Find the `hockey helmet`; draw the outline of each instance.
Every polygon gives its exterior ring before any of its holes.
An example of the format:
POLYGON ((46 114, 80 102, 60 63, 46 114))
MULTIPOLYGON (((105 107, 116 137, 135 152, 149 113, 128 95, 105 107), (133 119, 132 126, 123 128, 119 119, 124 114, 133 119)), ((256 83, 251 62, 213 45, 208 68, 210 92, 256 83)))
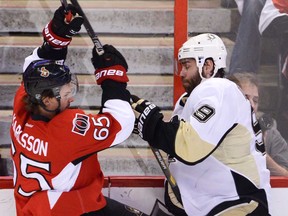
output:
MULTIPOLYGON (((68 83, 73 79, 70 70, 67 66, 63 64, 63 60, 37 60, 30 63, 30 64, 24 72, 23 75, 24 86, 27 94, 40 103, 41 101, 42 94, 44 90, 52 90, 56 98, 60 101, 60 87, 68 83)), ((78 87, 77 78, 75 77, 76 81, 77 89, 78 87)))
POLYGON ((206 79, 202 76, 202 68, 207 58, 212 58, 214 62, 215 67, 213 72, 212 77, 214 77, 218 70, 218 69, 227 67, 226 66, 226 59, 227 53, 226 48, 221 38, 214 34, 208 33, 204 33, 190 38, 189 40, 185 42, 179 50, 178 55, 178 60, 189 58, 191 58, 195 59, 198 69, 199 67, 199 72, 202 79, 206 79))

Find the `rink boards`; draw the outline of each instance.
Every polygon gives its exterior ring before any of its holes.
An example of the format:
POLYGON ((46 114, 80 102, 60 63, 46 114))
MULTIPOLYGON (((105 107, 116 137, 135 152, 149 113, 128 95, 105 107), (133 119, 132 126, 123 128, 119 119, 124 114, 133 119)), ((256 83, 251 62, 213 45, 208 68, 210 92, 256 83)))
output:
MULTIPOLYGON (((107 176, 105 179, 105 183, 103 191, 104 195, 108 196, 121 202, 134 207, 148 214, 150 214, 156 200, 157 199, 164 203, 163 197, 164 191, 164 180, 165 180, 163 176, 107 176)), ((288 178, 284 177, 271 177, 271 184, 272 188, 271 193, 272 197, 271 210, 273 216, 284 216, 288 211, 288 207, 287 203, 288 197, 288 178)), ((0 212, 1 216, 15 216, 15 204, 13 196, 13 182, 12 177, 8 176, 9 177, 0 177, 0 212)))

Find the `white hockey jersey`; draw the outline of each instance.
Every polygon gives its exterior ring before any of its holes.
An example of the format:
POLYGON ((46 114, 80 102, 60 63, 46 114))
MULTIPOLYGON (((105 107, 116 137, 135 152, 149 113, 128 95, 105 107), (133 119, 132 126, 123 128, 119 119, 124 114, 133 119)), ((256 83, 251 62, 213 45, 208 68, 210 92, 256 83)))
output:
POLYGON ((264 145, 262 142, 262 134, 250 104, 241 91, 234 83, 226 79, 220 78, 212 78, 204 81, 194 89, 184 106, 179 105, 184 93, 177 103, 173 115, 191 124, 192 129, 186 128, 178 129, 175 146, 175 152, 191 164, 185 164, 176 159, 171 163, 169 167, 178 184, 181 194, 182 202, 185 210, 188 215, 205 216, 212 211, 217 206, 225 210, 225 202, 233 201, 245 198, 257 199, 258 189, 261 194, 259 201, 265 203, 269 200, 270 182, 270 176, 269 172, 266 168, 266 161, 264 145))

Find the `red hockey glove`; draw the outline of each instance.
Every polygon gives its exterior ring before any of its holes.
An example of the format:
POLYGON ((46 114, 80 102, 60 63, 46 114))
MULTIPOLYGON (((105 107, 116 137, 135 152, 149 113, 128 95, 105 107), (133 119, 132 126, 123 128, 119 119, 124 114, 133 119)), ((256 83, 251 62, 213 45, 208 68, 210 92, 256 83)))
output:
POLYGON ((66 22, 64 8, 63 6, 60 7, 55 11, 53 19, 45 26, 42 32, 45 41, 49 43, 49 45, 55 48, 64 48, 68 46, 71 41, 73 36, 79 32, 84 21, 83 17, 78 15, 76 9, 73 5, 69 4, 68 7, 68 11, 71 11, 72 15, 73 15, 71 21, 68 23, 66 22))
POLYGON ((136 120, 135 121, 133 133, 139 134, 140 137, 147 141, 149 141, 153 139, 155 131, 158 121, 163 119, 163 115, 164 114, 160 113, 160 108, 154 104, 146 100, 142 99, 141 100, 138 96, 132 95, 131 96, 132 104, 132 108, 134 112, 136 120))
POLYGON ((128 67, 127 63, 125 59, 121 53, 114 47, 111 45, 107 45, 107 44, 103 46, 104 51, 104 55, 98 55, 94 47, 92 51, 92 56, 93 56, 91 60, 93 65, 95 69, 95 73, 96 81, 98 85, 101 85, 103 81, 108 79, 123 83, 127 83, 129 80, 126 73, 127 73, 128 67))

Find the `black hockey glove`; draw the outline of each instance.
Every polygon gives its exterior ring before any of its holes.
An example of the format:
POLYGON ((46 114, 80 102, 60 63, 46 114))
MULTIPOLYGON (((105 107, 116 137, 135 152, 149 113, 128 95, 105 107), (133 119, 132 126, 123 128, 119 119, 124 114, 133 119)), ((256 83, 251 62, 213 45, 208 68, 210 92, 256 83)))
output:
POLYGON ((123 83, 127 83, 129 80, 126 73, 127 73, 128 67, 127 63, 124 57, 123 56, 114 46, 105 44, 103 47, 104 51, 104 55, 98 55, 94 46, 92 53, 92 58, 91 60, 93 65, 95 69, 95 75, 97 83, 97 84, 101 85, 104 80, 108 79, 123 83))
POLYGON ((153 139, 156 127, 158 121, 163 119, 163 115, 164 114, 160 113, 160 108, 154 104, 146 100, 142 99, 141 100, 138 96, 132 95, 131 96, 131 100, 132 100, 131 104, 135 115, 135 123, 133 133, 137 133, 143 139, 149 142, 153 139))
POLYGON ((42 33, 45 41, 49 43, 52 47, 59 48, 64 48, 68 46, 71 41, 73 36, 79 32, 84 21, 83 17, 78 14, 75 7, 69 3, 68 7, 68 11, 72 12, 72 17, 70 22, 68 23, 65 18, 64 6, 60 6, 55 12, 53 18, 44 28, 42 33))

